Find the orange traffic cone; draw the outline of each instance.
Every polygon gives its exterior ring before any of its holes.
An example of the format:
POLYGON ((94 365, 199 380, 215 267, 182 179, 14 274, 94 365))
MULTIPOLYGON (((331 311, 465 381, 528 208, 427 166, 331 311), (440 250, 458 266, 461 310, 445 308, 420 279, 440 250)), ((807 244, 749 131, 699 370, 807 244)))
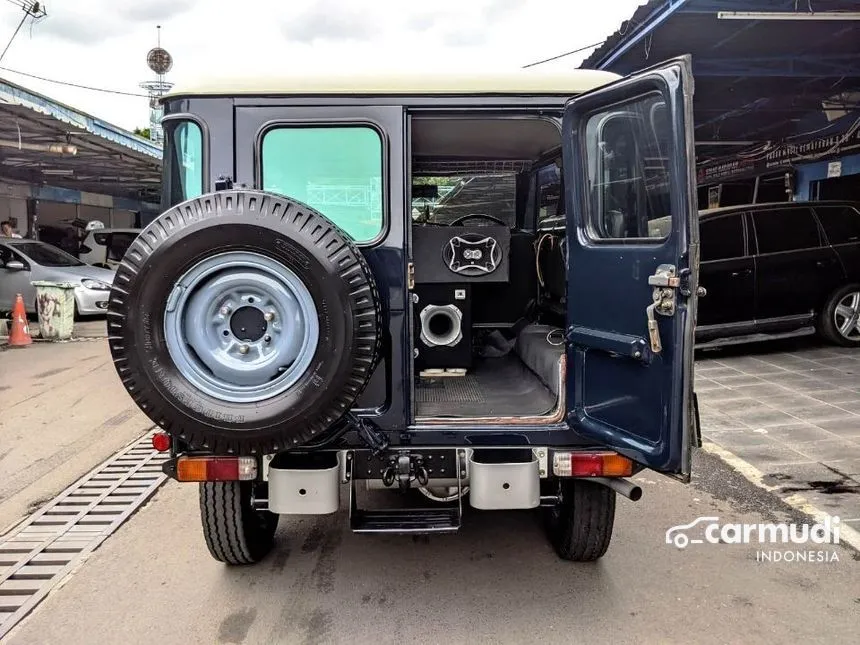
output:
POLYGON ((18 293, 12 313, 12 323, 9 338, 8 345, 12 347, 18 347, 30 345, 33 341, 30 335, 23 297, 18 293))

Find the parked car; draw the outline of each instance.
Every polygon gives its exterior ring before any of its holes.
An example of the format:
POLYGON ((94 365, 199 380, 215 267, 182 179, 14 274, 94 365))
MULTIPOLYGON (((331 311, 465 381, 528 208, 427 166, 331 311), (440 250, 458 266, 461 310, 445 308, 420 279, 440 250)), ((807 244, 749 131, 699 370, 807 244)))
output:
POLYGON ((80 229, 71 224, 61 222, 57 224, 41 225, 37 226, 38 240, 51 245, 77 257, 80 249, 80 229))
POLYGON ((229 564, 258 563, 272 547, 280 515, 331 515, 346 506, 354 533, 455 533, 468 518, 464 506, 482 510, 543 509, 549 540, 562 560, 594 561, 610 546, 618 494, 636 501, 643 491, 626 478, 646 468, 689 483, 692 449, 698 441, 693 383, 693 336, 698 289, 694 250, 698 240, 693 167, 691 60, 683 56, 626 78, 588 69, 551 75, 527 71, 502 74, 288 79, 176 91, 165 98, 164 211, 132 242, 118 269, 107 312, 113 365, 132 399, 160 428, 152 443, 170 454, 163 471, 177 481, 198 483, 203 534, 212 557, 229 564), (507 175, 443 222, 412 217, 407 205, 431 178, 452 176, 467 178, 507 175), (541 177, 563 179, 552 209, 535 197, 541 177), (391 497, 413 488, 428 502, 410 509, 391 497), (388 491, 389 508, 367 508, 366 489, 388 491), (666 229, 652 234, 648 223, 669 214, 666 229), (350 485, 349 502, 341 498, 342 483, 350 485), (230 159, 233 177, 220 175, 230 159), (558 164, 559 173, 537 171, 558 164))
POLYGON ((115 269, 121 260, 130 245, 139 233, 141 229, 131 228, 102 228, 89 231, 81 244, 79 258, 86 263, 95 266, 115 269))
POLYGON ((708 295, 700 300, 696 334, 697 346, 702 347, 816 333, 829 342, 844 346, 860 347, 860 203, 823 201, 747 205, 708 210, 700 212, 701 259, 700 280, 708 295))
POLYGON ((110 289, 114 278, 114 271, 88 265, 71 255, 51 245, 39 241, 23 239, 17 240, 3 239, 0 243, 0 310, 11 311, 17 294, 21 294, 28 314, 36 314, 36 289, 30 282, 41 281, 71 282, 75 284, 75 315, 104 314, 107 308, 110 289))

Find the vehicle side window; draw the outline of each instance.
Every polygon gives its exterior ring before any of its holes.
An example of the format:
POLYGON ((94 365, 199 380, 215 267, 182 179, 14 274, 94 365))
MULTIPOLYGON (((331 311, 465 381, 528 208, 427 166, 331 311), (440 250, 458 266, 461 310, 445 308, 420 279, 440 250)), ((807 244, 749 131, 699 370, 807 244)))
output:
POLYGON ((745 255, 742 214, 734 214, 726 216, 709 219, 700 222, 700 231, 701 261, 704 262, 742 257, 745 255))
POLYGON ((114 233, 111 236, 107 252, 108 259, 119 261, 123 258, 131 243, 136 239, 136 235, 132 233, 114 233))
POLYGON ((92 235, 95 242, 96 243, 102 245, 106 244, 107 237, 107 233, 96 233, 92 235))
POLYGON ((284 126, 269 130, 263 137, 261 157, 262 188, 297 200, 317 209, 358 242, 369 242, 378 236, 383 226, 383 145, 379 132, 368 126, 284 126))
POLYGON ((660 93, 653 93, 593 114, 588 118, 585 129, 587 160, 587 188, 590 197, 589 232, 598 239, 665 239, 671 222, 670 160, 668 154, 671 129, 666 117, 666 110, 660 93))
POLYGON ((537 187, 536 194, 537 224, 538 228, 564 225, 564 212, 563 200, 561 196, 561 176, 560 159, 551 164, 543 167, 536 172, 537 187))
POLYGON ((167 121, 165 128, 166 133, 165 184, 166 195, 170 205, 174 205, 186 200, 200 196, 203 192, 203 136, 201 127, 196 122, 185 120, 167 121))
POLYGON ((30 270, 29 263, 26 258, 10 248, 4 246, 0 246, 0 265, 4 266, 11 261, 18 261, 22 263, 26 270, 30 270))
POLYGON ((860 212, 849 206, 816 206, 815 211, 818 216, 830 244, 860 243, 860 212))
POLYGON ((810 208, 804 207, 773 209, 752 213, 758 244, 758 252, 762 254, 767 253, 815 248, 821 244, 819 227, 810 208))

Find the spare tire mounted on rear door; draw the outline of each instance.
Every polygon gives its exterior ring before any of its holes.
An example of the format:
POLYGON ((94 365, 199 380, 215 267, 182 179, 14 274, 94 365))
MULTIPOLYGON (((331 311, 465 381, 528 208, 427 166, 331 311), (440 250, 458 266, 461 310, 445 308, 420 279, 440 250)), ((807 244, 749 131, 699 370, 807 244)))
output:
POLYGON ((373 277, 363 257, 345 233, 319 213, 301 203, 260 191, 242 190, 208 194, 171 207, 143 231, 128 250, 116 274, 108 311, 110 346, 117 371, 136 404, 159 426, 197 449, 248 454, 271 452, 302 444, 325 430, 350 408, 367 383, 376 364, 380 343, 380 304, 373 277))

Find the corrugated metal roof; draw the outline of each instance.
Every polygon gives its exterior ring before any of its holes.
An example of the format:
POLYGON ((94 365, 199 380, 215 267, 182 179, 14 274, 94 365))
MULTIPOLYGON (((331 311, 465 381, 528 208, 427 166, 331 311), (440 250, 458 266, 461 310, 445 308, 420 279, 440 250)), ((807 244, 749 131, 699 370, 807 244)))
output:
POLYGON ((11 82, 0 79, 0 178, 36 184, 48 184, 62 188, 105 194, 131 199, 157 200, 160 189, 160 180, 162 151, 159 146, 105 121, 11 82), (57 154, 45 149, 49 145, 73 146, 77 154, 57 154))
MULTIPOLYGON (((860 101, 860 21, 758 20, 719 20, 718 11, 808 11, 809 4, 792 0, 652 0, 639 7, 629 19, 582 63, 581 68, 607 69, 624 75, 679 55, 691 54, 696 81, 695 110, 697 150, 703 158, 718 156, 734 150, 730 142, 752 142, 777 141, 824 129, 835 134, 851 124, 834 124, 834 110, 856 111, 860 101), (826 99, 834 103, 829 112, 821 108, 826 99), (719 142, 710 147, 704 142, 719 142)), ((817 11, 860 11, 857 0, 811 1, 817 11)))

